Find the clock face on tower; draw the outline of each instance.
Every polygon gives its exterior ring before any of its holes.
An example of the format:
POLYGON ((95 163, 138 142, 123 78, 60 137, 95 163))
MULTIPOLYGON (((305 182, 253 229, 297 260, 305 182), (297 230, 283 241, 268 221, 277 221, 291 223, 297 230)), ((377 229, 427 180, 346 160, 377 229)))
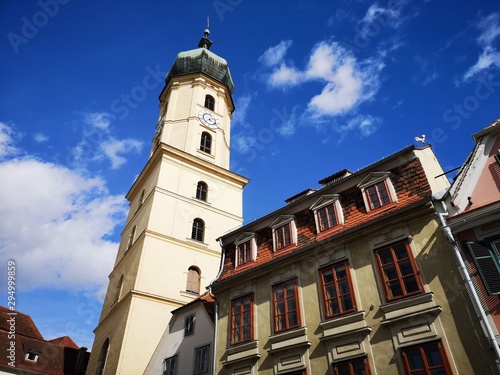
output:
POLYGON ((205 125, 209 127, 214 129, 218 128, 220 124, 218 119, 216 119, 212 113, 208 111, 204 110, 203 110, 199 112, 198 117, 201 122, 205 125))

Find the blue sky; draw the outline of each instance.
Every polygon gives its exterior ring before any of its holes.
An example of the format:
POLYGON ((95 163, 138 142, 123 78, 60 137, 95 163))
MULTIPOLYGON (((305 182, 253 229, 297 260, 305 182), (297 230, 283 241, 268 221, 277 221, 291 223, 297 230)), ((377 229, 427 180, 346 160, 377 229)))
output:
MULTIPOLYGON (((232 125, 231 169, 251 179, 244 193, 244 218, 247 223, 282 206, 286 199, 305 189, 318 187, 319 180, 345 168, 356 171, 415 142, 414 136, 426 135, 445 171, 460 166, 474 145, 470 136, 500 117, 500 5, 497 1, 397 0, 374 2, 349 0, 268 2, 233 0, 170 2, 157 0, 108 2, 69 0, 5 1, 0 5, 0 83, 3 93, 0 97, 0 257, 6 269, 9 258, 17 264, 17 309, 32 316, 46 340, 68 334, 80 345, 91 346, 109 273, 113 264, 128 207, 124 196, 147 160, 158 116, 158 98, 166 74, 178 52, 196 48, 209 16, 213 52, 228 60, 235 85, 234 100, 237 106, 232 125)), ((1 305, 7 306, 6 278, 2 279, 1 305)))

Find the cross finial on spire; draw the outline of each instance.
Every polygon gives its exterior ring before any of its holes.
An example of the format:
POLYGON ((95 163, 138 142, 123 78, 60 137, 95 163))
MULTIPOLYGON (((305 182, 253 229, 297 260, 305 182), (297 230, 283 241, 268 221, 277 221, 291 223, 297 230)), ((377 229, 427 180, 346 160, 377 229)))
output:
POLYGON ((207 15, 207 26, 205 30, 204 31, 204 35, 201 39, 197 47, 209 49, 213 42, 208 39, 210 33, 209 28, 209 18, 207 15))

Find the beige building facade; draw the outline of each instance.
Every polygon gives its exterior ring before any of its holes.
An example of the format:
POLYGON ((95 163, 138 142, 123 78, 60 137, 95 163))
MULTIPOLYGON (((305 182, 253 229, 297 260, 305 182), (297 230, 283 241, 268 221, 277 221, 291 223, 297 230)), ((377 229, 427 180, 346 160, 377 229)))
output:
POLYGON ((218 274, 221 252, 216 237, 242 224, 242 190, 249 180, 229 171, 230 141, 230 123, 234 106, 232 99, 233 84, 226 61, 208 50, 211 44, 207 29, 197 49, 179 53, 165 80, 166 84, 160 95, 160 112, 149 159, 125 198, 130 201, 130 209, 121 240, 114 267, 109 276, 109 285, 98 326, 95 330, 95 338, 87 374, 142 374, 153 354, 170 320, 172 311, 192 301, 205 291, 205 287, 218 274))
POLYGON ((431 149, 428 145, 422 148, 409 147, 355 173, 345 169, 321 181, 321 189, 310 189, 289 199, 286 206, 222 237, 224 262, 220 277, 210 286, 218 305, 215 358, 217 374, 243 375, 248 374, 288 375, 321 374, 487 374, 496 372, 496 367, 453 258, 439 224, 432 202, 432 195, 450 186, 431 149))

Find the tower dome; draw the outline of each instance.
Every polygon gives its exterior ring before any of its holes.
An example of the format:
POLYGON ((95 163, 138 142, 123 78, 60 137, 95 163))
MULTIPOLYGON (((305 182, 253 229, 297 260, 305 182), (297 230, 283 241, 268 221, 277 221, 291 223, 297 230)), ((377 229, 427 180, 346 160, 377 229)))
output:
POLYGON ((197 73, 203 73, 227 86, 231 94, 234 92, 234 86, 227 62, 226 60, 209 51, 212 42, 208 39, 209 31, 207 27, 198 45, 199 48, 179 53, 176 58, 165 79, 166 84, 171 78, 188 74, 197 73))

